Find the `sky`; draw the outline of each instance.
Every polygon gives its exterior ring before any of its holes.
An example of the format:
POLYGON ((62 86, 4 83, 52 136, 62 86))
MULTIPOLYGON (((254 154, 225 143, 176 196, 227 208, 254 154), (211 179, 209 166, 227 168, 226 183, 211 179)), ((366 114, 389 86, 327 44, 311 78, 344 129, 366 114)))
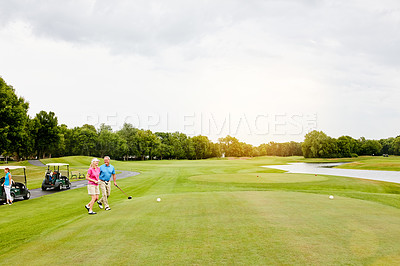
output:
POLYGON ((347 135, 357 138, 381 139, 400 135, 400 8, 399 0, 251 0, 247 1, 231 0, 198 1, 184 0, 157 1, 149 0, 92 0, 58 1, 40 0, 0 1, 0 76, 30 103, 29 113, 31 117, 42 110, 55 112, 60 124, 65 124, 70 128, 89 123, 98 127, 103 123, 118 131, 125 122, 139 128, 165 132, 182 132, 190 136, 207 135, 213 142, 229 134, 244 142, 255 145, 268 142, 303 141, 305 134, 312 130, 320 130, 332 137, 347 135))

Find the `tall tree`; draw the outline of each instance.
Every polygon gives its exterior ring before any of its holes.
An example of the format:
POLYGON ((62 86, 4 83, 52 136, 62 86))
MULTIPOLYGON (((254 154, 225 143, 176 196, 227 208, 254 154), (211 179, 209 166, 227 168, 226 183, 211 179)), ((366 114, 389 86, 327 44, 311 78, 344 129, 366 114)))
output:
POLYGON ((368 140, 363 137, 362 136, 359 140, 360 144, 360 154, 363 155, 376 155, 381 154, 382 145, 376 140, 368 140))
POLYGON ((28 122, 29 118, 27 114, 29 106, 28 102, 26 102, 24 98, 17 96, 13 87, 9 85, 7 85, 3 78, 0 77, 0 154, 5 153, 15 155, 18 160, 20 156, 25 150, 25 146, 28 139, 28 122))
POLYGON ((220 143, 223 154, 224 152, 226 157, 238 157, 243 156, 244 152, 244 145, 242 145, 237 138, 227 135, 225 138, 219 138, 218 140, 220 143))
POLYGON ((173 158, 178 159, 183 159, 188 158, 186 159, 191 159, 195 156, 193 147, 190 143, 187 135, 183 133, 177 132, 175 132, 171 134, 172 150, 173 158))
POLYGON ((133 127, 133 125, 125 122, 123 126, 117 133, 120 137, 126 141, 127 148, 126 153, 124 156, 125 160, 131 157, 139 157, 140 155, 137 147, 137 140, 138 136, 137 135, 138 129, 133 127))
POLYGON ((93 125, 85 124, 83 126, 79 128, 76 132, 76 136, 77 140, 76 144, 76 153, 82 155, 88 155, 86 156, 93 155, 98 155, 97 145, 99 136, 96 129, 93 125))
POLYGON ((211 153, 211 157, 218 158, 222 156, 221 145, 218 143, 216 143, 210 142, 211 153))
MULTIPOLYGON (((380 139, 379 142, 382 146, 381 154, 395 154, 394 151, 393 146, 395 139, 396 138, 390 137, 387 139, 380 139)), ((400 141, 400 138, 399 139, 400 141)), ((400 149, 400 146, 399 147, 400 149)))
POLYGON ((159 138, 161 142, 158 152, 158 157, 160 157, 160 159, 169 159, 173 158, 173 138, 172 133, 156 132, 155 135, 159 138))
POLYGON ((398 136, 392 140, 391 146, 392 154, 396 155, 400 155, 400 136, 398 136))
POLYGON ((68 155, 67 154, 66 137, 68 136, 68 132, 69 130, 67 126, 68 125, 63 124, 59 126, 58 134, 59 136, 59 140, 56 145, 55 145, 51 151, 52 156, 59 157, 68 155))
POLYGON ((100 157, 104 157, 105 155, 109 156, 113 158, 123 158, 123 157, 126 153, 128 149, 126 140, 124 140, 121 136, 116 133, 113 132, 110 126, 109 126, 102 124, 100 127, 98 136, 98 140, 97 151, 100 157))
POLYGON ((255 153, 255 147, 254 149, 253 145, 242 142, 239 143, 241 144, 243 153, 242 156, 253 157, 255 153))
POLYGON ((356 139, 353 138, 349 136, 342 136, 337 139, 338 152, 340 156, 338 157, 352 157, 353 154, 358 154, 359 152, 359 145, 356 139))
POLYGON ((142 160, 143 160, 147 157, 151 159, 152 159, 158 148, 161 143, 160 139, 154 134, 149 130, 138 130, 137 135, 137 142, 136 142, 139 153, 142 160))
POLYGON ((309 158, 322 158, 337 157, 338 152, 337 147, 336 139, 332 138, 328 136, 323 132, 314 130, 306 134, 304 142, 302 144, 302 148, 304 157, 309 158))
POLYGON ((191 138, 191 140, 194 150, 195 155, 195 159, 202 159, 209 158, 211 155, 210 143, 209 139, 205 136, 204 136, 198 135, 200 136, 195 136, 191 138))
POLYGON ((59 133, 58 120, 53 111, 48 113, 45 111, 40 111, 33 120, 34 125, 33 126, 33 135, 35 139, 35 143, 34 147, 38 157, 42 157, 44 158, 47 154, 51 157, 50 153, 58 144, 60 137, 59 133))

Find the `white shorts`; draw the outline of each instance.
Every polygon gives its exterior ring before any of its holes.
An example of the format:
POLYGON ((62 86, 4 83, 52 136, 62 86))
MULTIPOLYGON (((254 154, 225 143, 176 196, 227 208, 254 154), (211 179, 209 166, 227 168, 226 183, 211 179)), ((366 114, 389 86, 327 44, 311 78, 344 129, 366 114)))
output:
POLYGON ((92 184, 88 184, 87 189, 88 187, 88 194, 91 195, 99 195, 100 193, 98 184, 97 186, 92 184))

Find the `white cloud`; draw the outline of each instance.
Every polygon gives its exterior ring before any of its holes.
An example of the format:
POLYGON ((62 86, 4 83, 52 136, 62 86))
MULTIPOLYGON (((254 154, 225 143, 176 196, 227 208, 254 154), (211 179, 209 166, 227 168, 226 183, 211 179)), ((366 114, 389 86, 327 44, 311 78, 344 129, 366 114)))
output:
MULTIPOLYGON (((252 121, 259 115, 318 114, 318 128, 336 137, 342 134, 378 138, 398 135, 400 109, 396 103, 399 98, 399 56, 400 38, 397 33, 400 21, 400 4, 393 0, 379 1, 273 1, 109 1, 95 1, 22 1, 1 1, 0 6, 0 39, 5 41, 0 42, 0 75, 31 103, 30 111, 32 115, 43 109, 55 111, 60 121, 70 126, 80 125, 96 116, 104 120, 117 114, 119 122, 136 115, 159 114, 161 118, 167 113, 176 118, 168 129, 162 124, 152 130, 181 130, 183 115, 189 113, 214 114, 223 120, 227 113, 234 114, 236 121, 246 113, 252 121)), ((301 140, 306 132, 297 134, 249 134, 239 131, 237 138, 254 144, 274 140, 301 140)))

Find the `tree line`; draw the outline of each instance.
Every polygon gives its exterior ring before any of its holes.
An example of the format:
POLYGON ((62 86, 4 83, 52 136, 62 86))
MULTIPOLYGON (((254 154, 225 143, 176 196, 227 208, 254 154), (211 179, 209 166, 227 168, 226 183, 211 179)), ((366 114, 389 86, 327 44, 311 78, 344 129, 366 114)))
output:
POLYGON ((377 140, 371 140, 364 137, 357 139, 355 139, 349 136, 342 136, 336 139, 329 136, 323 132, 314 130, 305 135, 304 141, 302 144, 302 151, 305 158, 332 158, 355 157, 362 155, 381 155, 385 154, 392 155, 400 155, 400 136, 377 140))
POLYGON ((376 155, 387 154, 400 155, 400 137, 377 140, 355 139, 349 136, 342 136, 337 139, 327 136, 323 131, 313 131, 308 133, 302 143, 292 141, 283 143, 270 142, 256 146, 241 142, 237 138, 230 136, 219 138, 217 143, 212 142, 207 136, 200 135, 191 137, 181 132, 153 132, 149 130, 139 129, 127 123, 119 130, 113 131, 111 127, 103 124, 96 128, 92 125, 86 124, 80 127, 69 128, 64 124, 58 125, 58 119, 54 112, 41 111, 32 118, 28 115, 29 103, 22 97, 17 96, 13 87, 9 85, 0 76, 0 154, 12 157, 17 160, 36 157, 36 158, 70 156, 75 155, 98 156, 108 155, 116 159, 132 160, 161 159, 203 159, 224 156, 228 157, 281 156, 303 156, 307 158, 321 158, 352 157, 360 155, 376 155))
POLYGON ((0 154, 13 157, 17 160, 28 158, 58 157, 75 155, 100 156, 108 155, 116 159, 123 159, 127 160, 134 159, 140 160, 151 159, 202 159, 225 156, 230 157, 273 155, 283 156, 296 155, 301 155, 301 144, 293 142, 287 143, 275 143, 263 144, 257 147, 240 141, 234 137, 228 136, 219 139, 217 143, 212 142, 208 137, 202 135, 190 137, 180 132, 169 133, 165 132, 153 132, 149 130, 139 129, 127 123, 119 130, 113 131, 111 127, 103 124, 96 128, 92 125, 85 124, 79 127, 69 128, 64 124, 59 125, 57 117, 54 112, 41 111, 32 118, 28 115, 29 103, 22 97, 17 96, 13 87, 9 85, 0 77, 0 154))

